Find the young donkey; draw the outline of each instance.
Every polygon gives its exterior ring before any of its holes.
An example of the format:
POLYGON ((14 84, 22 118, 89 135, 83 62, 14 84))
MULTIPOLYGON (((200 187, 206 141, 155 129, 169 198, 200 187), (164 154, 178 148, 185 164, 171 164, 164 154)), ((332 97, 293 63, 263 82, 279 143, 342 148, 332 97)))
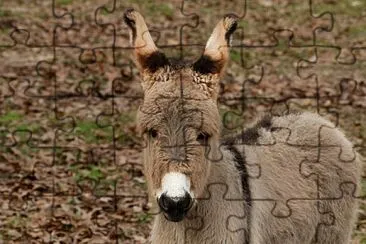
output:
POLYGON ((149 188, 149 194, 156 200, 161 212, 155 218, 151 239, 153 243, 269 243, 273 244, 336 243, 344 244, 349 241, 356 213, 357 206, 355 197, 358 187, 360 161, 351 144, 339 130, 330 122, 314 114, 309 113, 288 115, 280 117, 265 117, 251 128, 231 139, 220 143, 220 118, 217 105, 219 82, 229 57, 229 40, 237 25, 235 15, 227 15, 216 26, 206 45, 203 55, 194 64, 180 64, 167 59, 157 48, 152 39, 143 18, 137 11, 130 9, 125 12, 124 19, 130 29, 136 62, 141 74, 144 93, 144 101, 139 110, 138 121, 146 141, 144 152, 144 168, 149 188), (258 171, 256 175, 250 173, 254 169, 258 171), (347 186, 352 189, 347 191, 347 186))

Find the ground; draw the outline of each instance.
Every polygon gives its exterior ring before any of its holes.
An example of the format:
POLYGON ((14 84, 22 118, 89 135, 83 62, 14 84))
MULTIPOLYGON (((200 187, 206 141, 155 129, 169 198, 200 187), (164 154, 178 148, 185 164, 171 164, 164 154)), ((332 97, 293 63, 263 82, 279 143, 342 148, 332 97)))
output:
MULTIPOLYGON (((328 118, 340 127, 353 142, 357 151, 366 157, 366 31, 366 2, 354 0, 304 0, 213 1, 91 0, 32 0, 5 0, 0 3, 0 197, 0 243, 144 243, 148 239, 154 213, 148 200, 146 183, 142 173, 141 152, 143 145, 136 128, 135 115, 142 98, 138 72, 132 61, 127 28, 123 23, 123 11, 132 6, 143 14, 157 44, 167 55, 192 60, 198 58, 215 23, 227 13, 234 13, 240 17, 238 29, 233 38, 230 64, 222 81, 219 101, 225 135, 241 129, 263 113, 284 114, 295 111, 314 111, 328 118)), ((366 243, 366 200, 366 181, 363 179, 358 222, 353 235, 353 243, 366 243)))

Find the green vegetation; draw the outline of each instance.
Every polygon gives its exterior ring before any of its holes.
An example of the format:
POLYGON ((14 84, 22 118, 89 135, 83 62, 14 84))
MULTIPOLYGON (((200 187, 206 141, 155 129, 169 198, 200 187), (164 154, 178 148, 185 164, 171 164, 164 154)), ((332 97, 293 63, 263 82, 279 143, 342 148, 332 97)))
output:
POLYGON ((138 215, 138 221, 141 225, 142 224, 148 223, 152 221, 153 217, 151 214, 147 213, 142 213, 138 215))
POLYGON ((107 15, 110 14, 106 8, 102 8, 100 13, 103 15, 107 15))
POLYGON ((337 1, 336 4, 331 4, 321 3, 313 4, 313 8, 316 15, 320 15, 320 14, 325 12, 328 11, 332 13, 338 14, 342 14, 343 15, 348 17, 346 18, 353 17, 358 17, 362 16, 362 14, 366 6, 366 2, 361 0, 355 0, 351 1, 351 0, 347 1, 343 0, 344 1, 337 1))
POLYGON ((88 166, 87 169, 81 170, 78 171, 75 176, 75 179, 77 182, 82 180, 86 179, 94 181, 98 181, 105 177, 103 173, 101 171, 98 166, 90 165, 92 166, 88 166))
POLYGON ((41 128, 40 124, 33 122, 34 123, 24 124, 20 124, 16 126, 16 130, 25 131, 31 131, 35 133, 36 132, 40 131, 41 129, 41 128))
POLYGON ((112 127, 101 127, 96 124, 96 121, 79 121, 76 123, 76 127, 74 131, 76 135, 81 137, 84 138, 87 143, 99 143, 103 141, 112 141, 113 137, 112 131, 112 127))
POLYGON ((171 6, 171 5, 164 3, 160 3, 159 5, 151 6, 151 10, 157 12, 154 14, 159 14, 159 13, 168 17, 172 17, 173 15, 173 10, 171 6))
MULTIPOLYGON (((107 126, 103 127, 97 124, 95 120, 94 121, 90 120, 80 120, 76 122, 76 126, 74 130, 75 135, 80 137, 84 139, 88 143, 98 143, 98 144, 106 142, 111 142, 113 139, 113 126, 107 126)), ((128 124, 133 124, 135 121, 136 111, 128 111, 121 114, 117 119, 115 126, 116 132, 116 136, 119 143, 124 144, 129 141, 132 141, 132 137, 124 131, 128 124)), ((104 121, 100 124, 109 124, 113 125, 113 121, 104 121)))
POLYGON ((234 49, 230 51, 230 59, 239 64, 241 63, 241 59, 240 52, 234 49))
POLYGON ((8 17, 12 16, 12 12, 11 11, 6 9, 7 10, 1 9, 0 10, 0 17, 8 17))
MULTIPOLYGON (((4 126, 8 128, 9 132, 7 133, 14 133, 14 135, 19 137, 21 141, 25 141, 29 139, 30 137, 30 133, 36 133, 40 131, 42 126, 38 123, 29 121, 27 123, 26 119, 23 114, 20 113, 15 111, 9 111, 0 117, 0 126, 4 126)), ((7 136, 5 131, 0 131, 0 138, 7 136)))
POLYGON ((365 25, 359 25, 361 26, 356 25, 354 26, 350 26, 348 31, 349 31, 351 39, 352 38, 362 38, 366 36, 366 23, 362 23, 365 25))
MULTIPOLYGON (((113 190, 116 186, 116 179, 108 179, 114 172, 108 173, 104 172, 101 165, 88 165, 86 166, 82 164, 75 164, 70 166, 69 167, 69 171, 73 173, 73 178, 76 184, 82 188, 86 187, 91 189, 96 196, 103 196, 107 194, 113 190)), ((75 199, 71 199, 69 204, 77 204, 75 199)))
POLYGON ((84 165, 78 164, 77 165, 73 165, 69 167, 69 170, 74 173, 74 179, 76 182, 77 183, 87 180, 89 180, 95 183, 96 183, 105 178, 105 176, 99 167, 95 165, 87 165, 86 169, 81 167, 84 165))
POLYGON ((141 182, 135 179, 134 180, 135 185, 146 191, 147 191, 147 183, 145 182, 141 182))
POLYGON ((56 6, 59 5, 68 5, 72 3, 74 1, 72 0, 56 0, 56 6))
POLYGON ((244 123, 244 119, 242 116, 242 112, 238 109, 230 109, 226 107, 220 107, 219 110, 220 116, 222 120, 223 126, 224 124, 223 131, 223 135, 234 133, 241 130, 244 123))
POLYGON ((8 220, 7 225, 12 228, 21 228, 26 226, 27 221, 27 217, 23 216, 19 214, 16 215, 12 217, 8 220))
POLYGON ((250 25, 248 21, 249 20, 244 19, 240 19, 238 22, 238 26, 244 28, 245 33, 250 27, 250 25))
POLYGON ((22 120, 24 118, 23 114, 17 113, 19 112, 11 111, 1 116, 0 117, 0 125, 2 124, 9 125, 10 123, 17 122, 20 120, 22 120))
POLYGON ((125 131, 126 129, 129 125, 133 125, 135 122, 136 115, 136 111, 132 110, 134 111, 127 111, 121 114, 118 119, 118 125, 119 125, 116 131, 117 138, 117 142, 122 145, 125 145, 129 143, 133 143, 134 141, 133 135, 125 131))
POLYGON ((152 15, 154 16, 158 16, 163 15, 167 17, 173 17, 174 11, 174 10, 171 4, 169 4, 162 2, 157 2, 153 0, 131 0, 129 1, 133 4, 134 3, 140 6, 141 6, 145 7, 148 12, 152 15))

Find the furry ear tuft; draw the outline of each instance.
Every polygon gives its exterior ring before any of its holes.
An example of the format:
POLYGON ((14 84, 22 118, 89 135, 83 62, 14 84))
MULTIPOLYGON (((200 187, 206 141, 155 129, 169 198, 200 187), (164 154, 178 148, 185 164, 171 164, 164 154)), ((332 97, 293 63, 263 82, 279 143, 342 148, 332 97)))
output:
POLYGON ((193 66, 194 70, 202 74, 219 74, 220 77, 223 73, 227 64, 229 55, 229 48, 231 40, 232 35, 237 27, 237 23, 238 17, 233 14, 228 14, 217 24, 206 45, 205 50, 203 54, 200 59, 195 62, 193 66))
POLYGON ((168 60, 164 54, 158 50, 150 34, 144 19, 140 13, 131 8, 125 11, 124 16, 124 21, 130 30, 130 42, 134 49, 135 58, 135 62, 142 73, 146 71, 150 72, 154 72, 161 67, 169 64, 168 60))

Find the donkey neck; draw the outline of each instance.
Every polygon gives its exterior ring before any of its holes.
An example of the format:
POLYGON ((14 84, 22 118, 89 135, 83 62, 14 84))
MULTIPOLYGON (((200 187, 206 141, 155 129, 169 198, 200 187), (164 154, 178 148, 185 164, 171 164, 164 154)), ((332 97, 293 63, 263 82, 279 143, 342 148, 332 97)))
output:
POLYGON ((238 156, 234 150, 228 146, 221 149, 223 156, 222 160, 212 163, 205 194, 197 199, 197 203, 193 207, 183 221, 176 223, 167 221, 161 213, 156 217, 153 229, 153 243, 247 243, 248 236, 247 219, 249 211, 249 206, 245 195, 242 188, 242 179, 240 171, 236 161, 238 156))

